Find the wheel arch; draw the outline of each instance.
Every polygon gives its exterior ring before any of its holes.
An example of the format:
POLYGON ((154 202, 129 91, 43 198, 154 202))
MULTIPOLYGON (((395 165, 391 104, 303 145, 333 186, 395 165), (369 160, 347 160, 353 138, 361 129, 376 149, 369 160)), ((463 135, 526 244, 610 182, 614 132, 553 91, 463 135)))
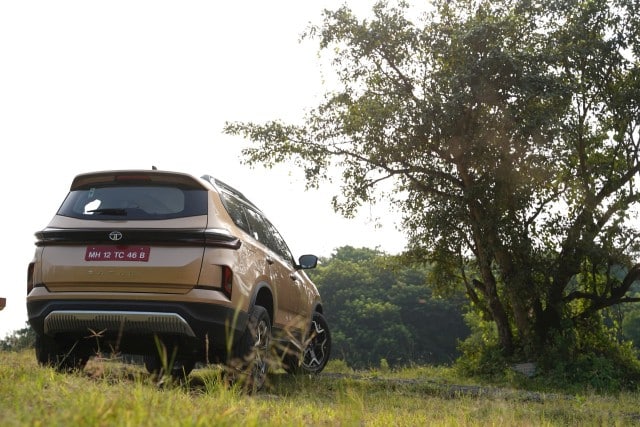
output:
POLYGON ((312 311, 312 315, 314 312, 318 312, 324 315, 323 305, 319 302, 316 302, 314 306, 314 308, 312 311))
POLYGON ((259 305, 265 308, 269 315, 271 322, 273 322, 275 310, 275 304, 274 300, 273 293, 269 285, 265 282, 261 282, 256 286, 256 290, 253 295, 249 309, 253 308, 255 305, 259 305))

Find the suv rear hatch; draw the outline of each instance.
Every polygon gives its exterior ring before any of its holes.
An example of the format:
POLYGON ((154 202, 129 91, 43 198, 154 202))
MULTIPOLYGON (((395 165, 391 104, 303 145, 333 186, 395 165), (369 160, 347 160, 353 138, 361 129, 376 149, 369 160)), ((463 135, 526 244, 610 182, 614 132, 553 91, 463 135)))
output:
POLYGON ((50 292, 97 292, 186 293, 198 283, 204 249, 209 239, 232 240, 223 230, 215 231, 207 230, 207 217, 208 205, 207 188, 203 183, 188 175, 157 171, 115 171, 79 175, 73 182, 69 193, 56 215, 47 228, 37 233, 37 245, 42 247, 40 278, 50 292))

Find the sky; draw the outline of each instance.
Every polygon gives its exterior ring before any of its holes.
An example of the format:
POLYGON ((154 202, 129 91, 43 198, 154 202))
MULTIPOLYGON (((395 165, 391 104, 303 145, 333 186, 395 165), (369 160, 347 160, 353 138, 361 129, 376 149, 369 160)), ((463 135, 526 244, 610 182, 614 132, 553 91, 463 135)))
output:
MULTIPOLYGON (((385 205, 365 206, 355 219, 346 219, 333 212, 329 201, 338 190, 339 182, 306 192, 302 173, 286 165, 274 169, 250 168, 241 163, 240 150, 250 142, 221 133, 225 121, 262 122, 273 119, 299 123, 305 111, 320 103, 328 70, 320 67, 317 42, 298 40, 309 23, 320 23, 323 8, 336 9, 343 2, 330 0, 299 1, 238 0, 230 2, 202 1, 0 1, 0 140, 3 164, 0 172, 3 201, 0 212, 3 229, 0 250, 4 274, 0 286, 0 297, 7 298, 7 307, 0 312, 0 339, 26 325, 26 271, 34 251, 34 233, 45 227, 58 209, 75 174, 99 170, 160 168, 198 175, 210 174, 234 186, 263 210, 285 238, 296 257, 307 252, 329 257, 334 249, 345 245, 376 248, 392 254, 403 250, 406 237, 397 229, 398 216, 385 205)), ((372 1, 352 0, 347 3, 360 17, 370 12, 372 1)))

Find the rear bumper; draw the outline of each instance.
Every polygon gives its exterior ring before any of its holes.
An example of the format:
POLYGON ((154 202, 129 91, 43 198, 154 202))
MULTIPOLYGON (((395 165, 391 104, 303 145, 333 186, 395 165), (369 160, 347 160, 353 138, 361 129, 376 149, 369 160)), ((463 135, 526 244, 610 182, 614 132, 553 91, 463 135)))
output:
POLYGON ((127 337, 156 335, 182 337, 186 339, 205 340, 216 347, 223 346, 228 337, 239 337, 245 329, 248 317, 246 312, 238 312, 228 307, 202 303, 110 300, 36 300, 27 302, 28 321, 37 334, 53 336, 59 334, 75 336, 79 338, 93 335, 127 337))

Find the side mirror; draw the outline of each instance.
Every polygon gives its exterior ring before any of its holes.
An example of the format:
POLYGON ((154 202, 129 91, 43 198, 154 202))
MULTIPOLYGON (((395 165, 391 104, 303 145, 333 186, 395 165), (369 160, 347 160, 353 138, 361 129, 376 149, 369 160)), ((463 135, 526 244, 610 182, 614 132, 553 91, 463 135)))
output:
POLYGON ((298 263, 299 268, 304 269, 312 269, 316 267, 318 262, 318 257, 314 255, 312 255, 306 254, 308 255, 304 255, 300 256, 298 263))

